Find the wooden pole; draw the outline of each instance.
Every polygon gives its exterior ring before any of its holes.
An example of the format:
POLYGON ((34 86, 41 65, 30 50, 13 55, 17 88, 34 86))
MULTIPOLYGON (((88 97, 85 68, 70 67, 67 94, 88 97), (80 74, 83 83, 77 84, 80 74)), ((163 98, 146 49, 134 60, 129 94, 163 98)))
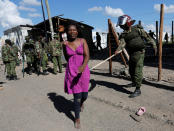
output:
MULTIPOLYGON (((115 39, 117 46, 119 45, 119 41, 116 34, 115 33, 113 28, 112 27, 112 23, 110 19, 108 19, 109 24, 111 29, 111 31, 115 39)), ((123 61, 125 65, 126 68, 127 66, 127 64, 125 59, 122 52, 121 54, 120 52, 121 58, 123 61)))
POLYGON ((45 36, 48 41, 47 35, 46 26, 45 14, 43 6, 43 0, 41 0, 42 14, 43 12, 44 25, 45 36))
POLYGON ((158 21, 156 21, 156 44, 160 44, 158 43, 159 39, 158 34, 159 34, 158 27, 158 21))
MULTIPOLYGON (((108 19, 108 39, 109 51, 109 55, 110 57, 112 53, 111 40, 111 29, 110 24, 108 19)), ((112 74, 112 59, 109 59, 109 73, 112 74)))
POLYGON ((173 30, 174 26, 173 25, 173 20, 172 22, 172 44, 174 44, 174 35, 173 30))
POLYGON ((159 60, 158 75, 158 81, 162 80, 161 79, 162 71, 162 45, 163 31, 163 25, 164 11, 164 6, 165 5, 161 4, 160 19, 160 29, 159 44, 159 60))
POLYGON ((54 35, 53 25, 51 17, 50 12, 48 1, 49 0, 45 0, 46 5, 47 9, 47 10, 49 21, 51 34, 52 40, 54 35))

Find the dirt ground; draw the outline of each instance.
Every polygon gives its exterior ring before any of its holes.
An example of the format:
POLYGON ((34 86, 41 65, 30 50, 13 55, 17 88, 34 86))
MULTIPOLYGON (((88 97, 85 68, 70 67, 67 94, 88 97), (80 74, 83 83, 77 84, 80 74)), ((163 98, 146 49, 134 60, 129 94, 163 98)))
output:
MULTIPOLYGON (((132 99, 128 98, 129 94, 134 91, 134 88, 127 89, 123 86, 130 83, 129 76, 122 75, 123 65, 118 62, 113 62, 113 73, 111 76, 108 71, 108 61, 95 69, 91 71, 91 78, 90 83, 89 96, 85 104, 85 110, 81 114, 81 131, 128 131, 126 130, 134 131, 174 131, 174 102, 173 104, 174 97, 174 70, 166 69, 162 70, 162 81, 158 82, 157 80, 158 74, 158 70, 156 67, 144 66, 144 78, 142 88, 142 95, 132 99), (129 116, 134 113, 141 107, 145 107, 146 111, 142 116, 138 117, 142 121, 138 122, 129 116)), ((0 91, 0 130, 3 131, 69 131, 75 131, 73 120, 74 120, 73 103, 73 97, 64 93, 64 74, 65 68, 63 68, 63 72, 56 75, 50 73, 46 76, 41 75, 37 76, 36 74, 28 75, 26 73, 23 79, 21 70, 22 66, 17 67, 17 73, 20 80, 14 81, 9 81, 5 79, 4 70, 4 66, 1 64, 0 76, 0 80, 3 84, 4 89, 0 91)), ((89 66, 90 68, 102 61, 100 60, 89 60, 89 66)))

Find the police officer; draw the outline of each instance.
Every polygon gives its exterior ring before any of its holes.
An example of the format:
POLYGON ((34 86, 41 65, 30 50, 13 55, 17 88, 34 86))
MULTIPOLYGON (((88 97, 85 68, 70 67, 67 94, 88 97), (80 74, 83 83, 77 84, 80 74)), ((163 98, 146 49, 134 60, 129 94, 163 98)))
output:
POLYGON ((12 42, 12 48, 14 49, 14 53, 17 55, 15 55, 16 57, 15 62, 16 60, 16 66, 19 66, 20 65, 20 61, 18 55, 19 51, 20 52, 18 47, 14 42, 14 40, 10 41, 12 42))
POLYGON ((33 40, 28 37, 30 36, 26 36, 25 38, 26 42, 23 44, 22 51, 22 56, 24 60, 24 53, 26 55, 27 67, 27 72, 30 76, 32 73, 32 72, 34 64, 34 51, 35 53, 34 41, 33 40))
POLYGON ((42 54, 41 58, 42 57, 41 61, 43 73, 43 75, 48 75, 47 70, 48 56, 47 57, 48 50, 48 46, 46 40, 46 38, 41 36, 40 37, 40 41, 42 49, 42 51, 41 56, 42 54))
POLYGON ((152 44, 156 55, 157 50, 156 45, 153 39, 149 36, 147 32, 145 32, 142 26, 138 25, 132 26, 134 24, 135 20, 132 20, 130 16, 126 15, 125 15, 118 17, 118 21, 117 26, 119 26, 124 30, 120 37, 119 36, 120 42, 120 44, 116 50, 115 53, 116 54, 120 53, 123 48, 126 47, 130 56, 129 65, 129 71, 131 78, 132 83, 127 85, 126 87, 136 87, 135 91, 128 97, 133 98, 140 95, 141 94, 141 90, 140 89, 142 81, 143 75, 144 58, 145 54, 145 44, 147 43, 152 44))
POLYGON ((54 37, 54 38, 51 42, 50 40, 49 46, 50 44, 50 49, 52 57, 53 65, 53 74, 57 74, 57 65, 59 68, 59 72, 62 73, 62 63, 61 59, 62 49, 62 44, 60 43, 60 39, 59 35, 55 34, 54 37))
POLYGON ((5 40, 5 45, 2 46, 2 58, 3 62, 5 65, 5 69, 7 70, 7 74, 6 78, 9 80, 17 80, 17 77, 15 69, 16 65, 16 56, 14 48, 12 46, 12 42, 8 39, 5 40))

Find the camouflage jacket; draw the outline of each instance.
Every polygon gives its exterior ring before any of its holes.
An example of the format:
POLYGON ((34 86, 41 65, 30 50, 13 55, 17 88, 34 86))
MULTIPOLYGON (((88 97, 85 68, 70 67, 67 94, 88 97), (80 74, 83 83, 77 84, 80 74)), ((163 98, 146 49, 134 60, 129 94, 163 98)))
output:
MULTIPOLYGON (((131 28, 136 28, 138 31, 139 35, 142 39, 142 40, 146 42, 144 43, 151 44, 155 50, 156 47, 157 49, 155 41, 150 37, 148 33, 144 30, 142 26, 138 25, 136 25, 131 28)), ((119 39, 120 39, 118 48, 115 50, 119 51, 126 47, 127 44, 125 38, 124 38, 127 34, 131 33, 131 30, 127 31, 125 31, 121 34, 119 39)))
POLYGON ((25 42, 22 47, 22 55, 26 54, 27 55, 34 55, 35 51, 34 41, 28 41, 30 42, 25 42))
POLYGON ((7 44, 6 44, 2 46, 2 58, 3 62, 8 62, 16 60, 16 56, 15 49, 11 46, 7 44))
POLYGON ((17 46, 17 44, 16 46, 13 42, 12 47, 13 48, 15 55, 17 61, 18 59, 18 54, 19 50, 17 46))
POLYGON ((60 41, 56 40, 52 40, 52 42, 51 40, 49 44, 50 46, 50 51, 52 56, 60 56, 62 52, 62 43, 61 45, 60 41))
POLYGON ((37 41, 36 40, 35 47, 35 54, 39 59, 42 55, 42 47, 41 42, 37 41))

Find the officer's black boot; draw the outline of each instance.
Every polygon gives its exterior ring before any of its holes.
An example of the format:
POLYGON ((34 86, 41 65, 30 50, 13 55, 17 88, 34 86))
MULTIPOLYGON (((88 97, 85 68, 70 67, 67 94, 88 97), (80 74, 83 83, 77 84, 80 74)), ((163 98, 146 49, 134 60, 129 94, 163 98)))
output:
POLYGON ((32 71, 33 70, 29 69, 28 74, 31 75, 32 75, 32 71))
POLYGON ((10 76, 7 75, 6 78, 8 80, 10 80, 10 76))
POLYGON ((45 69, 43 72, 43 75, 48 75, 47 71, 45 69))
POLYGON ((14 76, 12 74, 9 79, 10 80, 14 80, 14 76))
POLYGON ((12 76, 14 77, 14 80, 17 80, 17 75, 12 76))
POLYGON ((129 98, 133 98, 138 96, 142 94, 141 93, 140 87, 136 87, 135 91, 129 96, 129 98))

